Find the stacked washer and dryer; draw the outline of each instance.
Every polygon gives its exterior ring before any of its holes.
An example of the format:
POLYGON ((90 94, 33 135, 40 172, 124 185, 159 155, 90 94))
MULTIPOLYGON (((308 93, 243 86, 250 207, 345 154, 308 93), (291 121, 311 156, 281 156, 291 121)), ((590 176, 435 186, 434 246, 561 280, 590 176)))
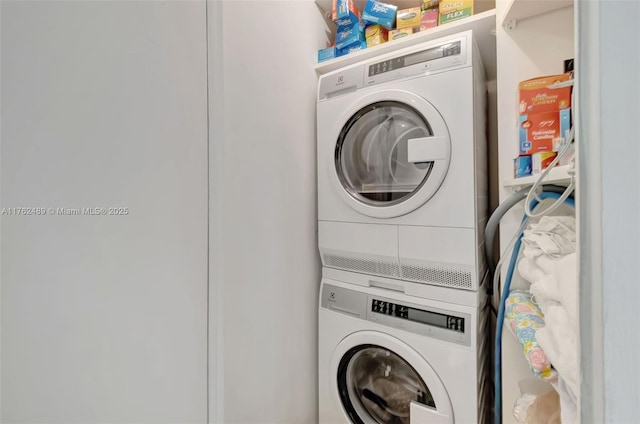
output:
POLYGON ((319 310, 319 422, 324 423, 473 423, 485 421, 488 415, 488 331, 484 283, 486 272, 483 251, 483 232, 487 215, 486 91, 484 69, 471 31, 388 53, 324 75, 319 80, 317 103, 318 205, 319 247, 323 266, 319 310))

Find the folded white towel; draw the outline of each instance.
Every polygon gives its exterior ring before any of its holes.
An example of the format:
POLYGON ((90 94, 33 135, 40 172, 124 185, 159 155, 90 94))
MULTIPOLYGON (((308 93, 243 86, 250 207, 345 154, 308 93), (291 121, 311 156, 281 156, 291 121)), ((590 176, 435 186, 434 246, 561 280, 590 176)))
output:
POLYGON ((554 275, 544 275, 544 276, 531 284, 530 289, 533 299, 539 306, 543 314, 546 316, 549 305, 558 305, 561 301, 561 292, 558 286, 558 283, 554 275))
POLYGON ((528 230, 524 231, 523 242, 529 249, 526 256, 533 255, 538 256, 540 252, 550 257, 559 258, 568 254, 576 251, 575 218, 570 216, 546 216, 541 218, 539 222, 532 224, 528 230))
POLYGON ((517 269, 519 273, 527 282, 532 283, 541 279, 545 277, 546 275, 542 269, 537 265, 533 259, 525 257, 523 257, 519 260, 517 269))
POLYGON ((579 334, 578 313, 578 289, 577 266, 577 255, 574 253, 566 256, 555 263, 554 275, 560 295, 559 299, 568 316, 571 327, 576 334, 579 334))
POLYGON ((556 267, 556 260, 545 255, 539 255, 535 260, 536 265, 546 274, 548 275, 553 273, 556 267))
POLYGON ((559 393, 561 412, 561 424, 578 424, 578 417, 577 396, 570 390, 562 376, 559 376, 558 381, 554 388, 559 393))
POLYGON ((554 367, 563 378, 573 393, 578 393, 580 380, 577 335, 570 325, 568 316, 563 307, 558 304, 552 304, 548 306, 545 316, 545 327, 536 331, 536 339, 554 367))

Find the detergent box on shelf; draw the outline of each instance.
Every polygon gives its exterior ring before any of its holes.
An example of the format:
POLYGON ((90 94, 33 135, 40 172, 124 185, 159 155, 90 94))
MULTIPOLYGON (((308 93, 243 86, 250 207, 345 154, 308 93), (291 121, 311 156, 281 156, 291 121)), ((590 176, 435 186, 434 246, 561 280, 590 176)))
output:
POLYGON ((519 156, 514 159, 514 177, 517 178, 523 177, 531 175, 532 171, 532 160, 531 156, 519 156))
POLYGON ((404 29, 399 29, 393 30, 389 32, 389 41, 391 41, 406 37, 407 36, 413 34, 413 28, 402 28, 404 29))
POLYGON ((536 113, 532 113, 520 115, 518 124, 519 138, 519 155, 531 155, 538 152, 551 152, 558 149, 559 144, 559 139, 566 138, 569 131, 571 122, 570 109, 564 109, 559 111, 536 113))
POLYGON ((421 7, 412 7, 414 8, 403 9, 397 11, 396 24, 396 29, 412 28, 421 26, 421 7))
POLYGON ((375 25, 370 25, 365 28, 365 35, 367 47, 371 47, 385 43, 388 39, 388 30, 380 25, 379 24, 375 25))
POLYGON ((338 26, 345 26, 350 25, 356 23, 360 21, 360 12, 355 4, 354 0, 332 0, 332 21, 338 26))
POLYGON ((527 80, 519 83, 519 113, 524 114, 550 112, 556 112, 562 109, 566 109, 571 107, 571 87, 553 88, 548 88, 553 84, 568 81, 570 78, 570 72, 564 74, 547 76, 527 80))
POLYGON ((423 31, 432 28, 436 27, 438 24, 438 9, 437 8, 431 9, 422 10, 420 27, 420 31, 423 31))
POLYGON ((440 25, 460 19, 468 17, 474 14, 474 0, 441 0, 439 3, 439 25, 440 25))
POLYGON ((543 172, 552 163, 555 158, 557 154, 556 152, 539 152, 535 153, 531 156, 532 170, 532 174, 539 174, 543 172))
POLYGON ((335 37, 335 47, 339 49, 343 49, 350 46, 360 42, 365 42, 366 40, 364 36, 364 27, 361 23, 357 22, 347 26, 343 26, 339 27, 335 37))
POLYGON ((319 50, 318 51, 318 63, 338 57, 338 53, 337 49, 333 46, 325 49, 319 50))
POLYGON ((394 28, 397 10, 397 6, 373 0, 367 0, 362 15, 362 20, 368 24, 379 24, 390 31, 394 28))

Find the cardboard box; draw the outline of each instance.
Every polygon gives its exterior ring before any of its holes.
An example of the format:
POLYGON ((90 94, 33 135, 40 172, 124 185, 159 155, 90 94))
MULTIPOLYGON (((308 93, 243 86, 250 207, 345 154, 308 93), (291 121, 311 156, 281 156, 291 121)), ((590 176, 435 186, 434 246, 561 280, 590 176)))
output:
POLYGON ((566 137, 570 129, 570 109, 564 109, 559 111, 528 114, 520 115, 518 124, 519 138, 519 155, 531 155, 538 152, 551 152, 558 147, 559 144, 557 139, 566 137))
POLYGON ((474 0, 441 0, 439 3, 439 25, 440 25, 474 15, 474 0))
POLYGON ((342 56, 351 53, 358 51, 364 50, 368 47, 366 41, 361 41, 344 48, 339 50, 338 52, 338 56, 342 56))
POLYGON ((437 8, 435 9, 431 9, 423 10, 421 16, 420 32, 432 28, 437 27, 438 23, 438 17, 439 13, 437 8))
POLYGON ((360 21, 360 12, 355 4, 354 0, 332 0, 332 21, 338 26, 345 26, 354 24, 360 21))
POLYGON ((531 156, 520 156, 514 159, 514 177, 517 178, 523 177, 531 175, 532 171, 532 160, 531 156))
POLYGON ((367 47, 371 47, 385 43, 388 39, 388 30, 380 25, 371 25, 365 28, 365 35, 367 47))
POLYGON ((440 0, 423 0, 421 7, 422 11, 427 10, 433 9, 438 10, 439 8, 439 4, 440 0))
POLYGON ((368 24, 379 24, 391 31, 394 27, 396 16, 397 6, 372 0, 367 0, 362 15, 362 20, 368 24))
POLYGON ((366 41, 364 35, 364 26, 360 23, 356 23, 349 26, 345 26, 339 27, 335 37, 335 47, 341 50, 357 43, 366 41))
POLYGON ((532 170, 532 174, 539 174, 543 172, 553 161, 558 154, 555 152, 539 152, 535 153, 531 156, 532 170))
POLYGON ((421 26, 421 7, 412 7, 414 8, 403 9, 397 11, 396 22, 396 29, 412 28, 421 26))
POLYGON ((405 28, 403 29, 398 29, 390 31, 388 36, 390 41, 396 40, 407 36, 413 34, 413 28, 405 28))
POLYGON ((566 87, 553 89, 548 87, 555 83, 567 81, 570 79, 570 73, 565 74, 546 76, 523 81, 519 83, 519 114, 526 114, 533 113, 554 112, 571 107, 571 87, 566 87))
POLYGON ((318 63, 338 57, 338 53, 336 48, 334 47, 328 47, 330 48, 323 49, 318 51, 318 63))

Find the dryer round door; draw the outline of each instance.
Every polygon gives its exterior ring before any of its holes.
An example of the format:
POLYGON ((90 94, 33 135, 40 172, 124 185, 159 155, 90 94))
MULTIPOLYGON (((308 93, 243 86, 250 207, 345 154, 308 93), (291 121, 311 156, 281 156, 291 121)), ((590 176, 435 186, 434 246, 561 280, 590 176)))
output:
POLYGON ((445 178, 451 158, 451 144, 449 132, 444 120, 434 106, 420 96, 401 90, 386 90, 363 97, 346 111, 337 129, 334 163, 338 184, 338 191, 345 202, 358 212, 376 218, 391 218, 409 213, 423 205, 436 193, 445 178))
POLYGON ((395 338, 384 333, 369 331, 361 331, 348 336, 337 346, 332 359, 331 371, 335 378, 334 396, 351 422, 355 424, 407 424, 419 422, 442 423, 453 423, 453 414, 450 400, 443 384, 433 369, 423 357, 406 344, 395 338))

